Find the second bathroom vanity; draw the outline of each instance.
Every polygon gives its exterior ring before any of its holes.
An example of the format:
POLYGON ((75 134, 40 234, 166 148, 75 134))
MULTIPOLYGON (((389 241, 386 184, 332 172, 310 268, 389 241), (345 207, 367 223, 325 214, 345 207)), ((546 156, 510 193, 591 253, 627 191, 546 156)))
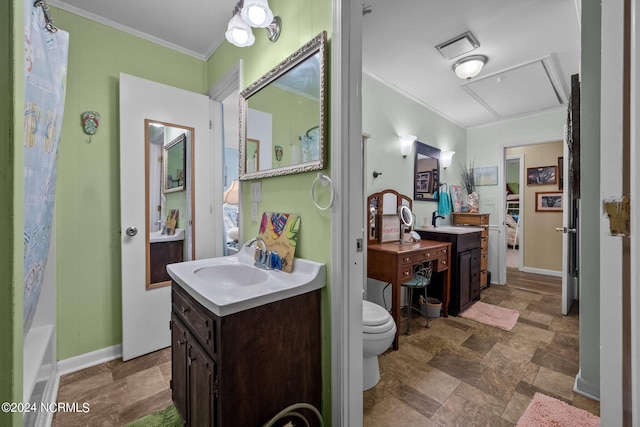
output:
POLYGON ((481 234, 483 229, 479 227, 457 226, 444 226, 436 228, 416 229, 421 238, 425 239, 452 243, 451 254, 451 275, 449 313, 455 315, 464 310, 480 299, 481 243, 481 234))

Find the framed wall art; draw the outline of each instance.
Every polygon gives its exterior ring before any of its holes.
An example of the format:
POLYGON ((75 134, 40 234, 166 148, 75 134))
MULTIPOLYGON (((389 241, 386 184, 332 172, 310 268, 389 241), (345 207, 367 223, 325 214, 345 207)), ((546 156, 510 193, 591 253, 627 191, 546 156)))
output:
POLYGON ((536 195, 535 200, 536 201, 535 210, 537 212, 562 212, 563 208, 563 192, 559 191, 553 191, 549 192, 536 192, 535 195, 536 195))
POLYGON ((557 166, 548 166, 527 168, 527 185, 548 185, 557 183, 557 166))

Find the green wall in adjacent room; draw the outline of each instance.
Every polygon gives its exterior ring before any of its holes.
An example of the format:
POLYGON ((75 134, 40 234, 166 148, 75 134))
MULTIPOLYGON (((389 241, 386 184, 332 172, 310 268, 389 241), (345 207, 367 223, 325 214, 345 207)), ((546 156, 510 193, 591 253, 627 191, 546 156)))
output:
MULTIPOLYGON (((326 30, 330 38, 332 23, 332 0, 298 0, 294 2, 282 0, 271 0, 269 4, 274 13, 282 18, 283 24, 282 34, 276 43, 268 41, 265 30, 253 29, 256 40, 252 47, 238 48, 225 41, 209 60, 207 70, 207 88, 211 87, 240 60, 242 61, 242 79, 241 85, 244 89, 320 33, 326 30)), ((301 216, 300 235, 296 250, 296 256, 325 263, 327 267, 327 287, 322 291, 323 341, 323 405, 322 412, 325 420, 330 420, 331 386, 331 301, 330 297, 331 283, 331 211, 320 211, 313 205, 310 190, 317 171, 293 175, 262 179, 262 200, 258 206, 258 213, 269 211, 296 213, 301 216)), ((251 222, 250 182, 242 182, 242 195, 243 210, 240 214, 242 234, 246 240, 258 234, 258 223, 251 222)), ((331 43, 329 39, 327 53, 327 71, 330 71, 331 43)), ((329 157, 331 151, 330 130, 326 130, 329 157)), ((322 172, 330 174, 330 166, 322 172)), ((330 117, 330 111, 326 111, 327 117, 330 117)), ((331 92, 327 86, 327 95, 331 92)))
POLYGON ((205 62, 56 8, 51 8, 57 27, 70 33, 66 103, 60 143, 56 202, 57 284, 57 310, 58 360, 64 359, 117 345, 122 342, 121 304, 119 104, 118 100, 119 76, 121 72, 199 93, 205 93, 205 62), (100 112, 101 117, 100 126, 90 142, 80 123, 80 114, 88 110, 100 112))

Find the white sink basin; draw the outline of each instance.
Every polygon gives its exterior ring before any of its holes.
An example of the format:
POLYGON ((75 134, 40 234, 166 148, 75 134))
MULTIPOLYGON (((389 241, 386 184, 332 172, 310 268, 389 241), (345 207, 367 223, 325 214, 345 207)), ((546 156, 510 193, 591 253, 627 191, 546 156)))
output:
POLYGON ((232 264, 230 265, 215 265, 199 268, 194 270, 194 275, 200 279, 206 281, 211 281, 223 286, 244 286, 253 285, 265 282, 269 277, 264 270, 243 264, 232 264))
POLYGON ((326 272, 324 264, 295 257, 293 271, 288 273, 277 270, 264 270, 254 266, 254 255, 255 247, 248 248, 244 247, 236 255, 171 264, 167 266, 168 273, 176 282, 200 303, 218 316, 224 316, 316 290, 325 286, 326 272))
POLYGON ((161 234, 161 230, 156 231, 154 232, 150 232, 150 243, 166 242, 184 240, 184 229, 176 228, 174 235, 165 235, 161 234))
POLYGON ((482 227, 466 226, 450 226, 444 225, 446 226, 438 226, 434 228, 433 227, 427 228, 420 228, 419 230, 423 231, 440 233, 457 234, 464 234, 482 231, 483 229, 482 227))

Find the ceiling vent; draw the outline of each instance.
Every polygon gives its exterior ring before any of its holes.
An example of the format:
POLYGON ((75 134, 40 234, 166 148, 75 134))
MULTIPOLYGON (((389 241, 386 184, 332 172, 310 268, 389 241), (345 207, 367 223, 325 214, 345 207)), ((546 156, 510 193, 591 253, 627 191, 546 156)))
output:
POLYGON ((470 32, 467 32, 438 45, 435 47, 444 58, 452 59, 474 50, 480 46, 479 42, 475 38, 470 32))

